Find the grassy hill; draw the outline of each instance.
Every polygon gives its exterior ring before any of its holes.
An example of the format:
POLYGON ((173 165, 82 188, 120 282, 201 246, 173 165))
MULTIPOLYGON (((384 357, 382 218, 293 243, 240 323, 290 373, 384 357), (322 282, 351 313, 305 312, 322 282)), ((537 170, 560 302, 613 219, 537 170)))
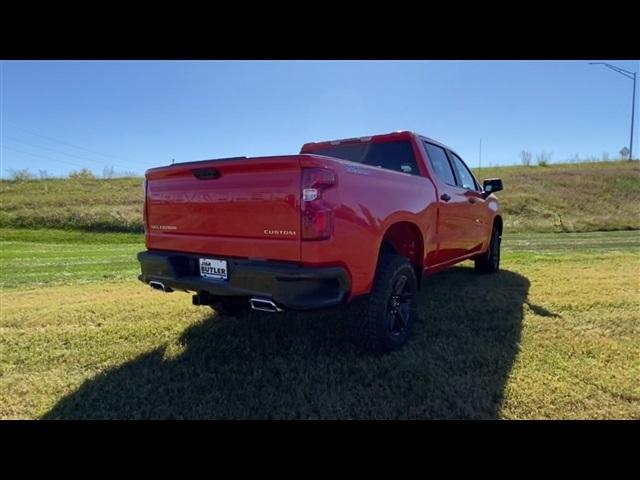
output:
POLYGON ((83 178, 32 180, 16 182, 0 181, 0 226, 7 227, 81 229, 92 231, 143 232, 142 213, 143 197, 142 178, 102 179, 83 178))
MULTIPOLYGON (((566 231, 573 232, 640 229, 640 163, 620 161, 595 163, 557 164, 544 167, 536 166, 528 167, 520 166, 485 168, 475 172, 478 179, 501 177, 506 190, 497 194, 505 213, 506 230, 512 232, 543 232, 566 231)), ((62 179, 31 180, 18 182, 0 181, 0 227, 57 228, 101 231, 142 232, 142 195, 141 178, 101 179, 77 179, 62 179)))
POLYGON ((640 162, 617 161, 550 165, 546 167, 534 166, 530 167, 518 166, 475 169, 474 173, 479 180, 496 177, 503 178, 505 190, 497 194, 505 213, 505 220, 507 231, 520 232, 532 231, 543 232, 559 231, 576 232, 639 229, 640 225, 640 162))

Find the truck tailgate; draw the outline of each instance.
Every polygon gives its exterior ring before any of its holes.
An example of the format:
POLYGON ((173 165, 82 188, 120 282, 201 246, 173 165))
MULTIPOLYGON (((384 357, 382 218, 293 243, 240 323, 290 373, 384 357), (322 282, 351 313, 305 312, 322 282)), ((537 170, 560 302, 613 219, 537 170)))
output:
POLYGON ((300 261, 300 156, 281 156, 277 157, 245 158, 212 160, 179 164, 148 170, 146 174, 146 230, 145 241, 148 249, 164 250, 245 258, 262 258, 270 260, 300 261))

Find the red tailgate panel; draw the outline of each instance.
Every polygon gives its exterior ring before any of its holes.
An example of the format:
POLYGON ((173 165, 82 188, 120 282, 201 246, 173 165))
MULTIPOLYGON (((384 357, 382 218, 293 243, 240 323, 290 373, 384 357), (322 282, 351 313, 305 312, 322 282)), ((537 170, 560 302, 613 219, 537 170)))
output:
POLYGON ((277 260, 300 261, 300 168, 298 156, 247 158, 186 163, 147 171, 147 227, 146 244, 148 249, 168 250, 226 256, 261 258, 277 260), (214 173, 206 179, 196 178, 202 171, 214 173))

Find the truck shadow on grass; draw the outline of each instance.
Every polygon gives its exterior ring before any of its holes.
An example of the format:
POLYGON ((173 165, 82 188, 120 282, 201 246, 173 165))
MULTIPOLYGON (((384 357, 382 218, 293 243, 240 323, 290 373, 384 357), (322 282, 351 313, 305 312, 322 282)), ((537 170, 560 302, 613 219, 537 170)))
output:
POLYGON ((357 354, 347 340, 343 323, 350 310, 305 314, 253 314, 241 319, 211 317, 185 330, 181 338, 183 351, 168 359, 164 346, 145 353, 127 363, 106 371, 81 385, 77 391, 62 399, 43 417, 47 419, 218 419, 222 418, 245 419, 432 419, 491 419, 499 416, 505 384, 518 352, 523 312, 529 288, 529 280, 509 270, 486 276, 478 275, 469 267, 456 267, 427 279, 421 294, 418 319, 409 343, 400 351, 378 358, 357 354))

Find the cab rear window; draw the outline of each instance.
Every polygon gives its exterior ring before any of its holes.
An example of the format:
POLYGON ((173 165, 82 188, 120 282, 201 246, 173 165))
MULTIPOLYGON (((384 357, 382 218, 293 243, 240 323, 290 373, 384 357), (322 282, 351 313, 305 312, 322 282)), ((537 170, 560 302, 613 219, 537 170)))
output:
POLYGON ((310 152, 311 154, 327 156, 341 159, 363 164, 415 175, 419 175, 419 172, 412 146, 410 141, 391 141, 387 142, 377 143, 364 142, 358 143, 340 144, 322 148, 310 152))

